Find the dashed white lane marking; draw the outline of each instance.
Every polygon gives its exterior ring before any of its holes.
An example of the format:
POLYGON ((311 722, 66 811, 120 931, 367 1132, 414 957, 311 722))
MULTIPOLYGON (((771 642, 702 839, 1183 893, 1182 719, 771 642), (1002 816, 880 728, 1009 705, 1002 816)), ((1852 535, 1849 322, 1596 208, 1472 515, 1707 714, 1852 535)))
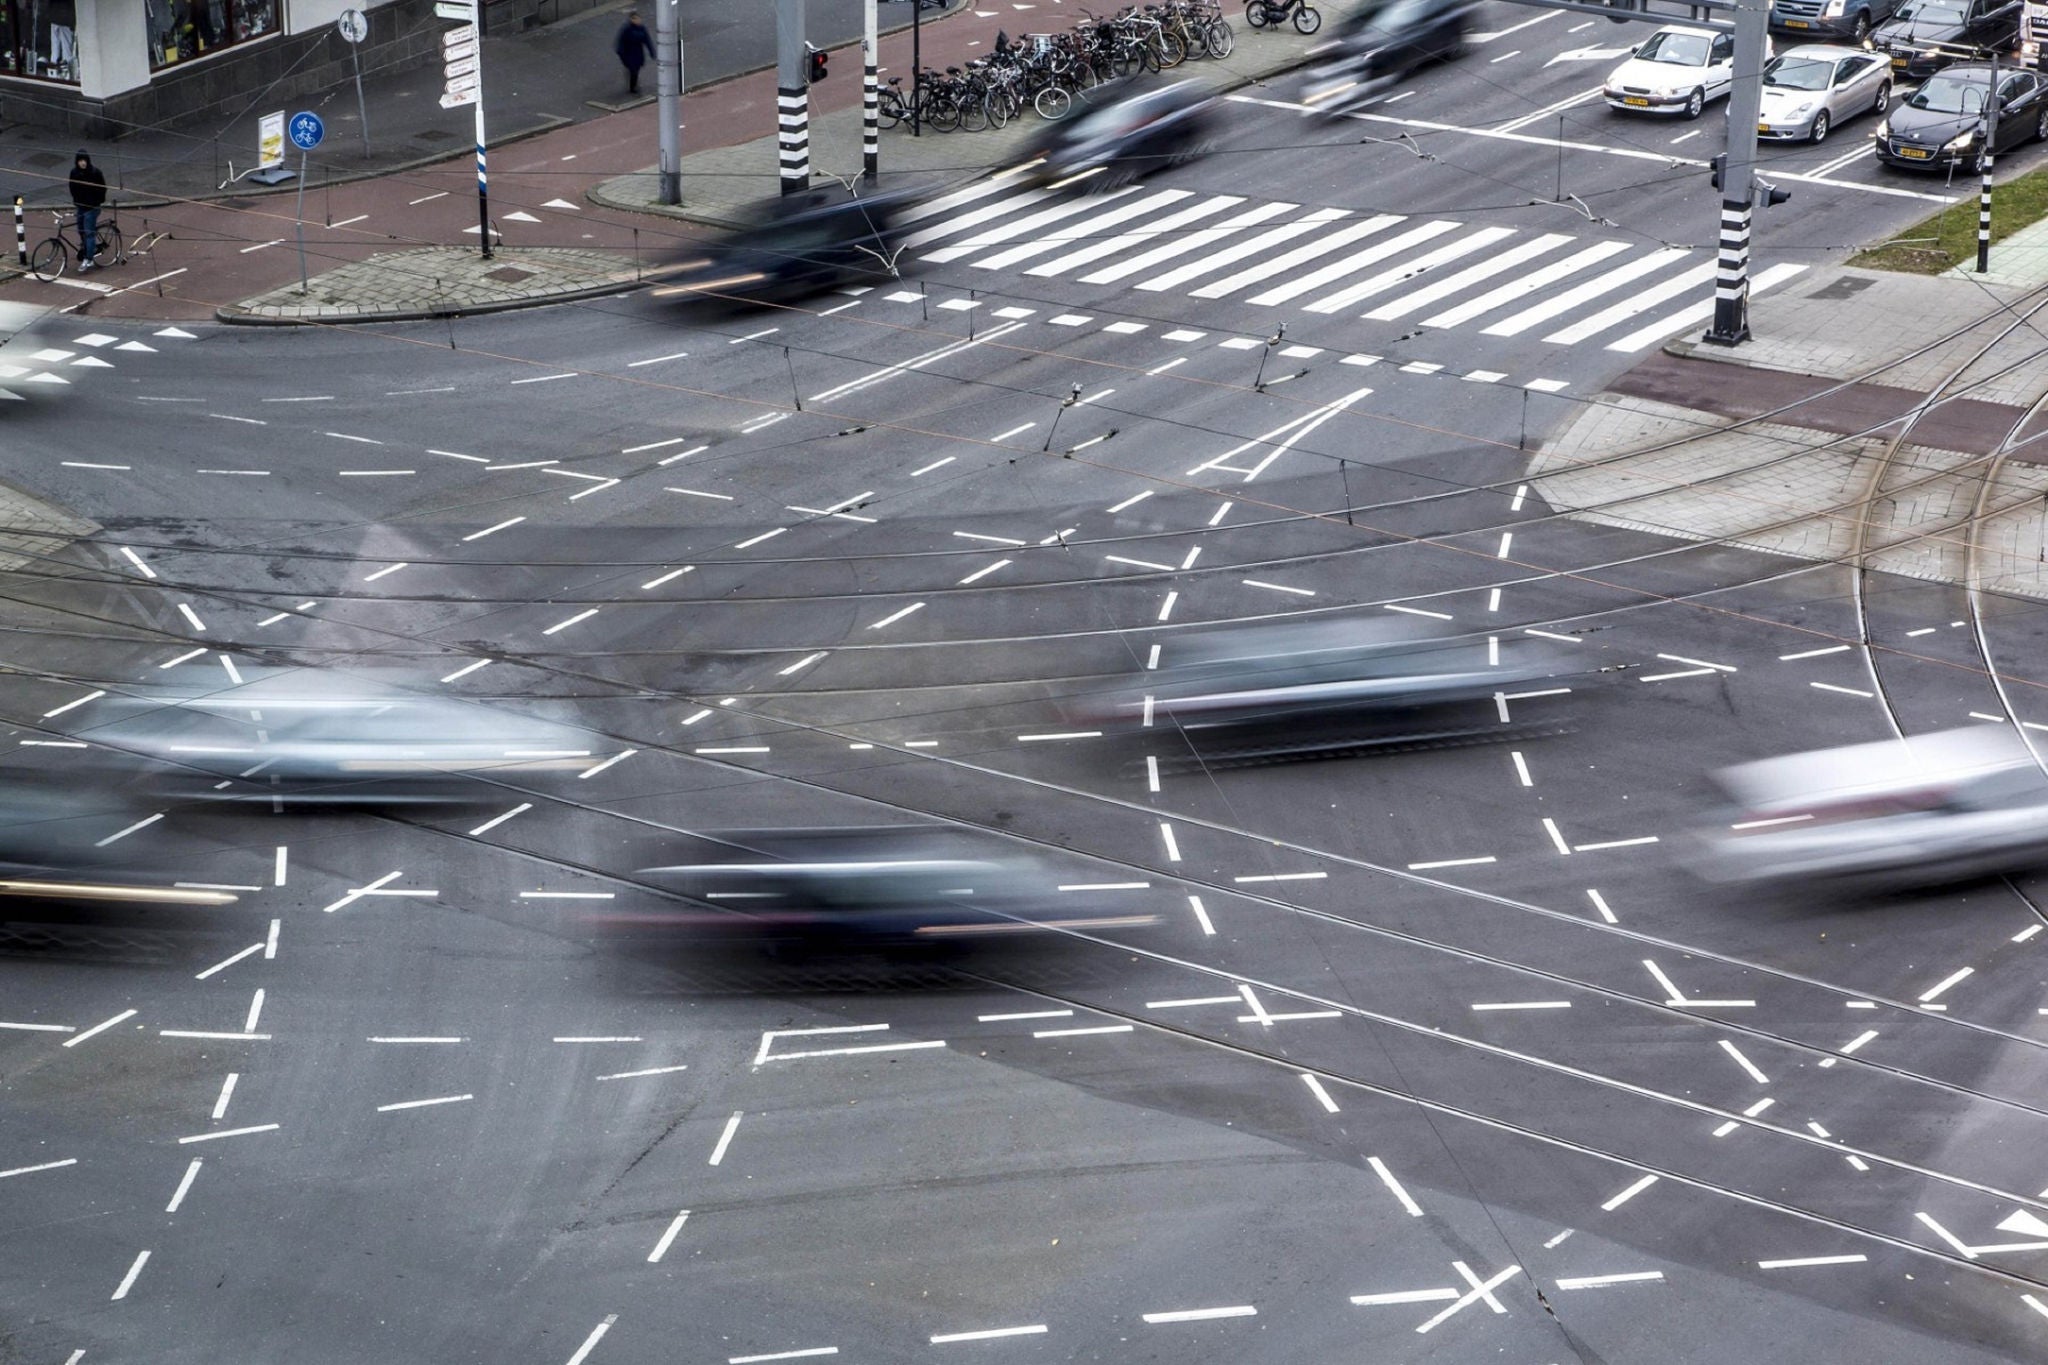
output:
POLYGON ((0 1179, 4 1179, 29 1174, 69 1167, 80 1163, 74 1157, 60 1160, 0 1171, 0 1179))
POLYGON ((192 1186, 203 1165, 202 1159, 194 1158, 189 1164, 165 1210, 167 1214, 177 1212, 192 1186))
POLYGON ((66 1040, 61 1046, 68 1048, 76 1047, 93 1037, 126 1021, 136 1015, 140 1011, 130 1008, 66 1040))
POLYGON ((1868 1255, 1861 1254, 1839 1255, 1763 1260, 1757 1261, 1758 1269, 1781 1269, 1852 1264, 1868 1262, 1868 1255))
POLYGON ((1340 1112, 1339 1106, 1330 1095, 1320 1079, 1311 1073, 1301 1073, 1301 1078, 1312 1094, 1326 1111, 1333 1114, 1340 1112))
POLYGON ((1379 1157, 1372 1156, 1368 1158, 1368 1164, 1409 1215, 1413 1217, 1423 1217, 1423 1210, 1409 1194, 1379 1157))
POLYGON ((376 1112, 383 1113, 437 1106, 472 1101, 473 1094, 461 1094, 390 1103, 377 1106, 376 1112))
POLYGON ((717 1166, 721 1164, 744 1116, 744 1111, 735 1111, 728 1120, 707 1162, 710 1166, 717 1166))
POLYGON ((932 1335, 929 1339, 931 1344, 943 1344, 1000 1339, 1010 1337, 1045 1334, 1049 1330, 1045 1324, 1031 1325, 932 1335))
POLYGON ((1184 1310, 1174 1310, 1141 1314, 1142 1321, 1151 1325, 1158 1325, 1257 1316, 1256 1309, 1254 1305, 1236 1305, 1231 1306, 1184 1310))
POLYGON ((1602 1211, 1612 1212, 1628 1202, 1657 1182, 1658 1176, 1646 1174, 1601 1204, 1602 1211))
POLYGON ((732 1357, 728 1358, 728 1365, 765 1365, 769 1362, 834 1355, 838 1354, 838 1347, 829 1347, 806 1348, 774 1353, 732 1357))
POLYGON ((181 1137, 177 1140, 180 1145, 279 1131, 280 1126, 278 1122, 190 1135, 181 1137))
POLYGON ((127 1296, 150 1258, 151 1252, 145 1249, 139 1253, 111 1296, 111 1301, 120 1301, 127 1296))
POLYGON ((689 1210, 685 1209, 678 1212, 650 1252, 647 1258, 648 1263, 659 1263, 683 1228, 689 1216, 689 1210))
POLYGON ((1665 1279, 1662 1271, 1641 1271, 1559 1279, 1555 1282, 1558 1289, 1567 1291, 1597 1288, 1629 1283, 1660 1282, 1665 1279))
POLYGON ((610 1314, 594 1328, 566 1363, 566 1365, 583 1365, 592 1352, 616 1322, 619 1315, 610 1314))

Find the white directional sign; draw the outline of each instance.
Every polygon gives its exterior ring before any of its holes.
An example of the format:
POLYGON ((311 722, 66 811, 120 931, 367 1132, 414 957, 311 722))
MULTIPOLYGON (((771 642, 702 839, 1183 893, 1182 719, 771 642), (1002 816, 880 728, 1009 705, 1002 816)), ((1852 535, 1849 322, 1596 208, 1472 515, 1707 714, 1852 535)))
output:
POLYGON ((441 41, 445 56, 457 48, 466 48, 473 51, 477 44, 478 35, 474 24, 465 24, 442 32, 441 41))
POLYGON ((435 14, 439 18, 468 23, 473 22, 476 16, 474 0, 439 0, 435 6, 435 14))
POLYGON ((473 77, 460 82, 452 82, 445 87, 439 102, 442 108, 451 109, 477 103, 478 89, 473 77))
POLYGON ((465 58, 444 61, 444 78, 451 86, 463 78, 469 78, 472 84, 478 69, 477 60, 473 56, 465 58))

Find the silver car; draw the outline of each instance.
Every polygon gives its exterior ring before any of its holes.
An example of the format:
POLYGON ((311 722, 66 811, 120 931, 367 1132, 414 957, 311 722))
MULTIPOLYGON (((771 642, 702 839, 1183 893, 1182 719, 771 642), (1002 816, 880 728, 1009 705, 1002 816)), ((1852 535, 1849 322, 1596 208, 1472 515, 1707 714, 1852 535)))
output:
POLYGON ((2017 732, 2007 726, 1983 726, 1767 759, 1723 769, 1713 779, 1732 800, 1713 827, 1699 832, 1693 868, 1709 880, 1732 882, 1819 880, 1911 886, 2026 868, 2048 862, 2048 779, 2017 732))
POLYGON ((1760 138, 1822 142, 1835 125, 1866 112, 1884 113, 1891 100, 1891 71, 1883 56, 1859 49, 1833 45, 1804 45, 1788 50, 1765 66, 1758 131, 1760 138))

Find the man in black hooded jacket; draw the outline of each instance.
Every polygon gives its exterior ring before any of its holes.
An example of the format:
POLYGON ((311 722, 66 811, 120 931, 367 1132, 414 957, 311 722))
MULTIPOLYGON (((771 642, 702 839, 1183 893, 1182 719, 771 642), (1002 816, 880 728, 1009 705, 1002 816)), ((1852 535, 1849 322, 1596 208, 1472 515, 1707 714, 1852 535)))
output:
POLYGON ((106 181, 103 173, 94 166, 88 153, 82 149, 76 155, 74 167, 69 178, 69 189, 76 213, 81 249, 80 272, 94 269, 99 212, 107 197, 106 181))

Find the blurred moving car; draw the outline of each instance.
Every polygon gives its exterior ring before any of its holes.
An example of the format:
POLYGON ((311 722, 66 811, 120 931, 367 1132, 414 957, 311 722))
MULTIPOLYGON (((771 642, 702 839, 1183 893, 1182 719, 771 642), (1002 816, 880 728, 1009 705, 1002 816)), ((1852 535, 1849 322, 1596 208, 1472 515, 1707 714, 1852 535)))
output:
POLYGON ((168 875, 140 864, 111 847, 107 838, 139 818, 133 809, 73 785, 61 785, 47 773, 12 771, 0 775, 0 906, 0 919, 13 918, 21 904, 86 908, 200 908, 232 905, 237 895, 215 887, 174 886, 168 875))
POLYGON ((1322 59, 1307 72, 1301 91, 1302 102, 1334 115, 1384 92, 1426 62, 1453 58, 1463 53, 1471 0, 1386 0, 1353 13, 1333 40, 1314 48, 1312 54, 1322 59))
POLYGON ((905 191, 856 196, 836 184, 756 203, 746 213, 746 222, 721 242, 693 248, 650 273, 661 281, 652 292, 657 296, 772 301, 806 296, 845 282, 873 284, 896 278, 897 222, 915 198, 905 191))
POLYGON ((1885 60, 1866 51, 1838 46, 1812 45, 1792 48, 1769 63, 1764 70, 1758 132, 1760 137, 1822 142, 1836 124, 1866 112, 1884 113, 1891 105, 1891 72, 1885 60))
POLYGON ((1988 138, 1994 154, 2006 152, 2030 140, 2048 139, 2048 87, 2034 71, 1997 69, 1987 64, 1968 63, 1951 66, 1928 79, 1909 99, 1897 106, 1875 130, 1874 155, 1888 167, 1980 169, 1987 145, 1987 118, 1996 78, 1997 106, 1996 127, 1988 138))
POLYGON ((131 754, 157 760, 145 784, 166 794, 215 800, 364 805, 462 803, 494 795, 479 779, 519 780, 547 772, 579 772, 597 762, 586 735, 571 727, 457 700, 417 696, 356 678, 291 672, 209 693, 180 692, 108 698, 101 707, 112 715, 86 735, 102 755, 131 754))
POLYGON ((1202 632, 1170 643, 1161 668, 1135 676, 1104 704, 1083 708, 1083 718, 1131 734, 1160 729, 1180 735, 1196 755, 1238 758, 1296 756, 1375 747, 1529 735, 1532 727, 1502 724, 1495 698, 1500 691, 1581 671, 1579 666, 1545 642, 1520 636, 1435 639, 1416 627, 1392 620, 1326 619, 1202 632))
POLYGON ((1607 105, 1617 110, 1657 114, 1676 114, 1692 120, 1700 116, 1708 102, 1727 96, 1732 86, 1735 42, 1730 34, 1678 26, 1666 26, 1653 33, 1607 78, 1602 91, 1607 105))
POLYGON ((1048 929, 1125 927, 1153 923, 1156 916, 1075 912, 1047 915, 1043 910, 1054 879, 1033 862, 1007 853, 994 857, 963 833, 945 825, 724 831, 699 835, 709 848, 702 861, 643 868, 641 874, 703 902, 730 907, 730 912, 680 910, 636 917, 635 928, 648 928, 650 917, 664 925, 707 932, 721 939, 801 941, 816 946, 859 944, 883 946, 1036 932, 1048 929))
POLYGON ((2020 0, 1907 0, 1890 20, 1878 26, 1871 35, 1871 46, 1888 57, 1895 75, 1921 81, 1954 62, 1974 56, 1987 56, 1993 50, 2011 50, 2018 41, 2021 10, 2020 0))
POLYGON ((1194 159, 1206 153, 1216 123, 1216 102, 1212 90, 1202 81, 1184 80, 1144 87, 1126 81, 1099 88, 1087 96, 1094 106, 1084 112, 1046 127, 1025 144, 1017 172, 1021 182, 1058 189, 1076 185, 1090 192, 1123 186, 1154 170, 1194 159))
POLYGON ((69 382, 56 371, 62 360, 51 361, 45 353, 52 347, 43 325, 55 310, 50 306, 0 300, 0 403, 22 400, 62 390, 69 382))
POLYGON ((1780 882, 1832 878, 1912 887, 2048 863, 2048 779, 2023 740, 2010 726, 1982 726, 1766 759, 1725 768, 1712 778, 1729 799, 1714 825, 1699 834, 1691 864, 1698 875, 1719 882, 1780 882))

